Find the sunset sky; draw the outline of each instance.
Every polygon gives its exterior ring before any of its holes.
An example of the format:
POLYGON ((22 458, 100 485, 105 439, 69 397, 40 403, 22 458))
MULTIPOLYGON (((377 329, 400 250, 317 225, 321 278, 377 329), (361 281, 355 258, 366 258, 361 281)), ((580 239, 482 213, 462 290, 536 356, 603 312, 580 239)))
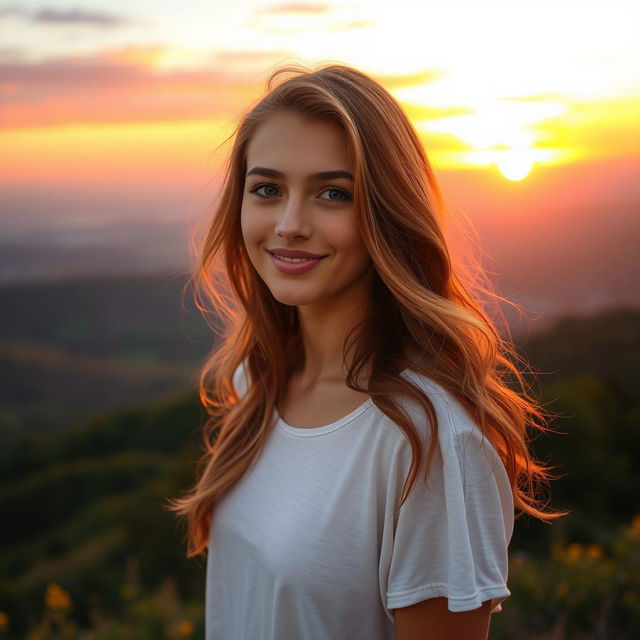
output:
POLYGON ((233 128, 240 113, 262 94, 268 71, 283 63, 340 62, 353 65, 375 77, 400 100, 417 128, 450 202, 474 220, 489 254, 508 270, 520 270, 519 286, 527 287, 525 273, 545 250, 551 263, 566 256, 567 292, 595 254, 610 256, 606 268, 626 272, 633 266, 640 213, 640 3, 620 0, 422 1, 279 2, 254 0, 165 2, 161 0, 46 2, 1 0, 0 17, 0 236, 50 230, 61 234, 132 223, 186 225, 206 212, 213 199, 225 148, 215 150, 233 128))

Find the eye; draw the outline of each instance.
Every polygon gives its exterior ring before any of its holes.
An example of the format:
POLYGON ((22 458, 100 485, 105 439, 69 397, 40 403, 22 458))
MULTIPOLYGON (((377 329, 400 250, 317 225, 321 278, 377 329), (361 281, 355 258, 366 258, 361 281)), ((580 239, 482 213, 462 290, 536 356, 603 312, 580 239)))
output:
POLYGON ((278 190, 276 186, 272 184, 260 184, 250 191, 250 193, 254 193, 260 197, 265 198, 270 198, 276 196, 278 192, 278 190))
POLYGON ((329 195, 325 199, 333 201, 350 201, 352 198, 350 194, 344 190, 332 187, 326 189, 321 193, 329 195))

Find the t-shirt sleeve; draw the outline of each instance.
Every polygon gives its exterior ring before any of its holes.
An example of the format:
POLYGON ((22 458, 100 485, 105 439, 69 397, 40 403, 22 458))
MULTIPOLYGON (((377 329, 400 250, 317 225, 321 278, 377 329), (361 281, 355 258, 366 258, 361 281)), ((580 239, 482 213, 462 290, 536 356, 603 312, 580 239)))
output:
MULTIPOLYGON (((427 484, 422 470, 413 489, 397 515, 393 531, 386 589, 387 609, 401 608, 434 597, 447 597, 449 610, 453 612, 476 609, 489 599, 492 613, 502 611, 501 603, 511 595, 507 587, 508 565, 508 546, 513 530, 513 495, 505 468, 495 450, 457 400, 448 394, 440 394, 434 401, 439 424, 438 444, 427 484)), ((404 436, 397 448, 393 472, 394 493, 398 505, 402 486, 411 464, 411 446, 404 436)), ((424 456, 428 452, 427 429, 423 425, 424 456)), ((426 418, 421 410, 422 420, 426 425, 426 418)))

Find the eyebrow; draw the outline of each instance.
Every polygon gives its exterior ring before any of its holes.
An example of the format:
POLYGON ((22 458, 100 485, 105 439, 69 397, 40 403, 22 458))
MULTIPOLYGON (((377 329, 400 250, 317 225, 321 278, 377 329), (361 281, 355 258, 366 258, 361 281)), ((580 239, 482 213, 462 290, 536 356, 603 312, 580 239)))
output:
MULTIPOLYGON (((332 171, 325 171, 313 174, 308 177, 308 181, 314 181, 329 180, 343 178, 353 181, 353 177, 351 173, 343 170, 336 170, 332 171)), ((266 177, 281 179, 287 177, 284 173, 273 169, 262 167, 254 167, 246 173, 246 177, 253 175, 260 175, 266 177)))

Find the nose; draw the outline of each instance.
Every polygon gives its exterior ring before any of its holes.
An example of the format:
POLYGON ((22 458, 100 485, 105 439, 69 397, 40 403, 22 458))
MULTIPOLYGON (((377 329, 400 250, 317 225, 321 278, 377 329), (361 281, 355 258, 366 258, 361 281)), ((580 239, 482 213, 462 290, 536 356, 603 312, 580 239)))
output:
POLYGON ((277 235, 283 238, 292 239, 302 237, 309 237, 311 230, 307 217, 304 204, 301 198, 293 197, 285 201, 275 229, 277 235))

